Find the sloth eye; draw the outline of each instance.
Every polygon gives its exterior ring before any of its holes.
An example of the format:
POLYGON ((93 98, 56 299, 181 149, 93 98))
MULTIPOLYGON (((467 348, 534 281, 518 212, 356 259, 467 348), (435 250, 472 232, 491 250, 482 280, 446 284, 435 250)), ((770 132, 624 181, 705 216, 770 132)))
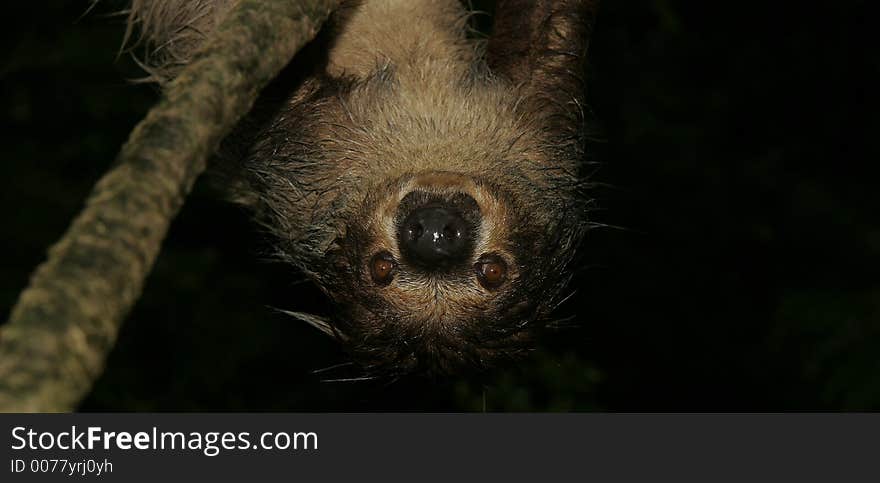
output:
POLYGON ((490 255, 485 257, 475 264, 475 268, 478 280, 482 286, 488 289, 493 289, 498 287, 505 281, 507 273, 507 266, 503 260, 499 257, 490 255))
POLYGON ((380 252, 373 257, 370 263, 370 268, 371 276, 374 282, 380 285, 387 285, 392 280, 396 264, 394 261, 392 256, 387 252, 380 252))

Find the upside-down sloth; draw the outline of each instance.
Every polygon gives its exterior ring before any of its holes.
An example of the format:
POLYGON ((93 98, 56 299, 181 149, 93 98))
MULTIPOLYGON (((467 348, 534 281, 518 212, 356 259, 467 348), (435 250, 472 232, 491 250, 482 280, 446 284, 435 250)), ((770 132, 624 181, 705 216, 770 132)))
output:
MULTIPOLYGON (((358 364, 369 373, 396 375, 416 371, 447 373, 465 368, 485 369, 528 351, 550 319, 550 314, 564 296, 574 253, 585 231, 589 198, 584 191, 585 140, 582 67, 596 0, 498 0, 489 39, 468 34, 469 11, 457 0, 370 0, 343 2, 314 42, 288 68, 297 74, 282 77, 221 148, 214 163, 235 200, 251 207, 256 220, 271 234, 277 254, 307 274, 330 297, 335 312, 326 316, 296 315, 341 341, 358 364)), ((146 68, 160 84, 171 80, 236 0, 133 0, 130 21, 146 51, 146 68)))

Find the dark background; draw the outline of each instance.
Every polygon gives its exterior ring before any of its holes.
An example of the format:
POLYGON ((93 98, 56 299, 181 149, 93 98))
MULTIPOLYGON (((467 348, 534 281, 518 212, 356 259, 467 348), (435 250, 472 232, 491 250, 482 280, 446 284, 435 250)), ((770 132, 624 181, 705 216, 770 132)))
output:
MULTIPOLYGON (((209 185, 201 181, 174 224, 143 295, 123 327, 106 372, 82 406, 82 410, 532 410, 880 410, 880 234, 878 180, 878 74, 880 63, 865 1, 823 2, 821 9, 794 2, 608 1, 602 6, 591 45, 589 99, 606 141, 592 148, 602 164, 593 179, 608 186, 595 190, 601 208, 593 221, 617 227, 592 230, 584 245, 585 261, 575 283, 579 293, 559 313, 574 316, 572 328, 550 336, 536 357, 485 382, 405 380, 393 384, 344 380, 353 374, 347 367, 314 372, 347 361, 337 345, 313 329, 274 312, 270 307, 320 312, 326 308, 318 291, 289 268, 264 261, 265 243, 243 212, 218 200, 209 185)), ((154 88, 125 81, 141 75, 128 56, 116 58, 124 27, 122 17, 107 17, 120 2, 106 2, 82 19, 88 1, 6 2, 0 54, 0 218, 3 227, 0 257, 0 306, 3 320, 49 245, 58 239, 131 130, 158 96, 154 88)))

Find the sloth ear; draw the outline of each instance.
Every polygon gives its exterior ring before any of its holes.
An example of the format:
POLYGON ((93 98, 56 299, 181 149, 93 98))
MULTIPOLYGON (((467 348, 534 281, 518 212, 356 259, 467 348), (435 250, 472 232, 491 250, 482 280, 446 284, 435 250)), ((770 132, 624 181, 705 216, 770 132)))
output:
POLYGON ((548 96, 560 102, 559 96, 564 96, 570 101, 580 102, 583 92, 583 65, 589 37, 598 0, 498 0, 497 4, 493 30, 488 42, 486 58, 490 70, 497 75, 523 85, 533 93, 541 97, 548 96))

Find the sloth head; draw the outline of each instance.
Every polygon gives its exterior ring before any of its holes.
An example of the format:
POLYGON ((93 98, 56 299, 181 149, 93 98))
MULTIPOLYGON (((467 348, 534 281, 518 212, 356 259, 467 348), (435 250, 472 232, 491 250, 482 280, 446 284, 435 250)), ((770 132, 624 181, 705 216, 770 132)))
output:
POLYGON ((334 67, 333 59, 321 74, 308 79, 260 131, 247 156, 248 185, 257 198, 264 225, 276 235, 283 256, 309 274, 332 300, 335 311, 327 320, 309 316, 309 321, 338 338, 363 367, 372 373, 399 374, 418 371, 448 373, 470 368, 487 369, 529 351, 536 336, 546 327, 571 275, 571 260, 584 231, 586 199, 581 193, 584 132, 579 62, 584 51, 591 1, 524 2, 522 8, 505 8, 496 19, 496 28, 482 56, 463 38, 453 41, 451 58, 436 61, 392 59, 380 64, 350 62, 347 69, 334 67))
POLYGON ((555 307, 570 275, 568 265, 582 225, 576 213, 546 215, 546 200, 530 199, 505 177, 473 176, 450 172, 426 171, 392 180, 385 189, 367 196, 352 219, 356 220, 328 254, 330 262, 321 279, 339 309, 332 327, 361 365, 375 371, 397 373, 419 371, 446 373, 467 369, 485 369, 524 353, 544 327, 551 310, 555 307))

